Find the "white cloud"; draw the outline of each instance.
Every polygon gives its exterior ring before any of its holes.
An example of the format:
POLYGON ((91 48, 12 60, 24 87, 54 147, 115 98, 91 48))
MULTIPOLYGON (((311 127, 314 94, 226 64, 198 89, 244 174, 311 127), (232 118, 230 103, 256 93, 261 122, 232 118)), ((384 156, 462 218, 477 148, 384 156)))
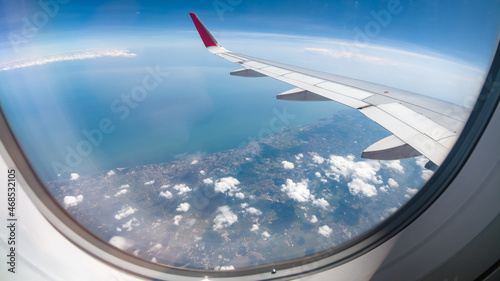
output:
POLYGON ((397 211, 399 209, 395 207, 391 207, 393 208, 389 208, 387 211, 392 214, 393 213, 397 211))
POLYGON ((122 189, 124 188, 128 188, 131 186, 128 184, 123 184, 125 185, 122 185, 118 188, 122 189))
POLYGON ((183 195, 187 193, 188 192, 192 191, 192 189, 188 186, 184 184, 180 184, 176 185, 172 188, 178 191, 178 195, 183 195))
POLYGON ((126 250, 133 246, 133 243, 129 240, 124 237, 120 236, 113 236, 109 241, 110 244, 122 250, 126 250))
POLYGON ((416 164, 422 169, 421 174, 421 178, 427 181, 428 180, 429 180, 434 173, 432 170, 429 170, 425 168, 425 165, 430 161, 424 156, 418 156, 420 157, 416 157, 415 160, 416 164))
POLYGON ((244 209, 248 207, 250 205, 247 203, 241 203, 241 208, 244 209))
POLYGON ((427 164, 428 160, 425 156, 418 156, 420 157, 416 157, 415 160, 416 164, 423 169, 425 169, 425 165, 427 164))
POLYGON ((201 175, 205 175, 205 171, 204 170, 200 170, 199 172, 201 175))
POLYGON ((107 176, 110 176, 115 175, 115 171, 114 170, 110 170, 107 174, 107 176))
POLYGON ((165 185, 163 185, 159 188, 164 189, 168 188, 171 186, 167 184, 165 185))
POLYGON ((116 220, 120 220, 133 214, 138 210, 136 209, 135 209, 130 206, 127 206, 123 208, 115 215, 115 218, 116 220))
POLYGON ((151 185, 155 183, 155 180, 150 180, 152 181, 145 182, 144 185, 151 185))
POLYGON ((266 231, 265 231, 261 234, 264 240, 266 240, 270 238, 272 236, 266 231))
POLYGON ((310 199, 311 195, 308 186, 307 180, 303 179, 301 182, 295 183, 290 179, 286 179, 286 186, 284 183, 282 186, 281 191, 286 193, 289 197, 297 201, 298 202, 306 202, 310 199))
POLYGON ((412 196, 416 194, 418 191, 418 189, 413 189, 408 187, 407 189, 407 193, 412 196))
POLYGON ((215 267, 214 271, 215 270, 233 270, 235 269, 233 265, 228 265, 230 266, 219 266, 215 267))
POLYGON ((320 172, 315 172, 315 176, 319 178, 323 177, 322 176, 320 172))
POLYGON ((313 158, 313 162, 319 164, 320 164, 324 163, 325 159, 322 157, 318 155, 314 155, 313 158))
POLYGON ((282 162, 284 169, 294 169, 294 167, 295 167, 293 163, 286 161, 282 161, 282 162))
POLYGON ((189 210, 190 206, 190 204, 186 202, 183 203, 182 203, 177 207, 176 211, 181 212, 187 212, 189 210))
POLYGON ((383 192, 388 192, 389 188, 389 186, 388 185, 384 185, 380 187, 379 190, 383 192))
POLYGON ((218 208, 217 211, 218 213, 214 220, 213 230, 215 231, 231 225, 238 221, 238 217, 230 210, 229 206, 225 205, 218 208))
POLYGON ((321 199, 316 199, 312 201, 313 205, 320 207, 321 207, 321 208, 326 210, 330 205, 329 204, 324 198, 319 198, 321 199))
POLYGON ((234 194, 235 197, 240 199, 244 199, 245 197, 245 196, 242 192, 238 192, 234 194))
POLYGON ((65 196, 63 200, 64 203, 66 208, 68 207, 72 207, 77 205, 83 201, 83 195, 82 195, 75 196, 65 196))
POLYGON ((70 176, 70 180, 76 180, 80 177, 79 174, 75 173, 71 173, 70 176))
POLYGON ((161 191, 159 195, 168 199, 174 198, 173 197, 173 196, 171 192, 169 191, 161 191))
POLYGON ((4 64, 0 66, 0 71, 4 71, 35 66, 42 65, 50 63, 66 61, 70 61, 91 59, 103 57, 133 57, 137 55, 131 53, 127 50, 111 49, 90 49, 88 50, 68 53, 27 59, 26 60, 11 62, 4 64))
POLYGON ((421 175, 422 179, 427 180, 429 180, 432 176, 435 173, 431 170, 428 170, 426 169, 422 171, 421 175))
POLYGON ((310 220, 311 223, 315 223, 319 221, 318 220, 316 216, 314 215, 313 215, 310 220))
POLYGON ((349 155, 345 157, 340 156, 332 155, 329 160, 331 170, 335 176, 335 180, 339 181, 341 176, 347 179, 351 177, 353 178, 357 178, 374 183, 382 183, 380 179, 376 177, 376 172, 379 171, 381 166, 379 162, 370 160, 366 161, 354 162, 354 155, 349 155))
POLYGON ((211 179, 213 178, 207 178, 203 180, 203 183, 208 184, 212 184, 215 182, 211 179))
POLYGON ((117 192, 114 196, 116 197, 127 193, 128 191, 128 189, 121 189, 121 190, 117 192))
POLYGON ((389 186, 394 188, 399 186, 399 185, 393 178, 389 178, 388 181, 389 186))
POLYGON ((356 178, 349 182, 348 185, 349 192, 353 195, 362 195, 367 197, 371 197, 377 195, 377 191, 375 187, 375 186, 372 185, 364 182, 360 179, 359 178, 356 178))
POLYGON ((259 230, 259 226, 257 224, 253 224, 251 229, 249 230, 253 232, 257 232, 259 230))
POLYGON ((193 160, 191 163, 191 165, 194 165, 198 163, 198 160, 193 160))
POLYGON ((227 192, 227 195, 233 197, 236 192, 240 191, 240 187, 236 187, 241 183, 235 178, 231 177, 226 177, 220 179, 216 181, 214 189, 216 192, 225 193, 227 192))
POLYGON ((260 210, 253 207, 249 207, 251 208, 246 209, 246 212, 252 215, 254 215, 258 216, 262 215, 262 211, 260 211, 260 210))
POLYGON ((321 236, 322 235, 326 237, 329 237, 331 235, 332 231, 332 229, 326 225, 319 227, 318 232, 321 236))
POLYGON ((400 162, 400 160, 395 160, 391 161, 382 161, 382 163, 384 166, 384 167, 395 171, 401 174, 405 173, 404 172, 404 169, 400 162))
POLYGON ((136 218, 133 218, 131 219, 122 225, 122 228, 128 230, 126 231, 130 231, 132 230, 136 227, 140 226, 140 224, 136 218))
POLYGON ((296 160, 299 160, 304 157, 302 153, 299 154, 295 156, 296 160))
POLYGON ((354 160, 355 158, 352 154, 345 157, 332 155, 328 161, 330 164, 330 168, 335 181, 340 182, 341 177, 347 180, 352 180, 347 184, 352 195, 365 196, 370 197, 377 194, 377 190, 373 184, 379 184, 383 183, 380 176, 376 174, 381 169, 381 164, 377 161, 371 161, 373 160, 356 162, 354 160))
POLYGON ((179 222, 180 222, 183 216, 181 215, 177 215, 175 216, 174 217, 174 224, 178 226, 179 226, 179 222))

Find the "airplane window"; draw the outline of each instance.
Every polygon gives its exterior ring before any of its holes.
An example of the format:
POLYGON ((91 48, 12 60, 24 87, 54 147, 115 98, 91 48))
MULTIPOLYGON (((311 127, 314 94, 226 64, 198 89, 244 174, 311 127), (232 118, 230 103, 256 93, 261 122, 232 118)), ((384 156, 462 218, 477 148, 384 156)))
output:
POLYGON ((347 249, 396 216, 420 191, 445 160, 468 119, 487 76, 498 43, 500 4, 494 0, 480 3, 458 2, 453 5, 432 1, 284 1, 89 1, 48 0, 36 2, 2 2, 0 53, 0 103, 2 112, 18 144, 40 182, 67 215, 94 236, 131 257, 184 272, 237 272, 275 265, 289 267, 308 257, 307 263, 347 249))

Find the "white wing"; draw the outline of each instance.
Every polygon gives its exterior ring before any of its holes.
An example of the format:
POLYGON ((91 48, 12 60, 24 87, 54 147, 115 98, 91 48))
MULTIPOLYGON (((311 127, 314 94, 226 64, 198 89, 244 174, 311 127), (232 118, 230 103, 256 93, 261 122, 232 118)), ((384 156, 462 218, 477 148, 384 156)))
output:
POLYGON ((356 109, 391 132, 392 135, 377 142, 366 149, 362 154, 364 158, 384 160, 392 160, 412 157, 423 155, 437 165, 441 165, 456 140, 470 113, 469 109, 447 102, 394 88, 331 74, 311 70, 279 63, 231 52, 222 47, 203 24, 196 15, 191 13, 191 17, 208 51, 220 57, 244 67, 231 73, 231 75, 246 77, 263 77, 268 76, 295 86, 296 88, 278 95, 278 99, 297 101, 323 101, 332 100, 356 109))

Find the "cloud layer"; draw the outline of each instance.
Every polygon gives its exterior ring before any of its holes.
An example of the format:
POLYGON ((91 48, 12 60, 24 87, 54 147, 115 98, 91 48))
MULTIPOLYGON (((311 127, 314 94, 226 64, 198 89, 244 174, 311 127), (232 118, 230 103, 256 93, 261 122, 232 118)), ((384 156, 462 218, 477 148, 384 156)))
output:
POLYGON ((22 61, 12 62, 5 64, 0 66, 0 71, 6 71, 10 70, 43 65, 51 63, 66 61, 71 61, 92 59, 104 57, 134 57, 137 55, 128 51, 130 50, 110 49, 92 49, 90 50, 86 50, 69 53, 41 57, 28 59, 22 61))

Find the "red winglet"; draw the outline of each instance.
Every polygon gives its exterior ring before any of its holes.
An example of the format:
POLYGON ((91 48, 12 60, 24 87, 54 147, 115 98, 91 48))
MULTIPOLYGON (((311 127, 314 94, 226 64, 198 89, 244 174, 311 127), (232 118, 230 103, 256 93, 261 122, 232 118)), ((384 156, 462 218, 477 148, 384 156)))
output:
POLYGON ((197 16, 197 15, 193 13, 189 13, 194 23, 196 28, 198 31, 200 36, 204 43, 206 47, 216 46, 216 47, 221 45, 217 42, 217 41, 203 24, 197 16))

